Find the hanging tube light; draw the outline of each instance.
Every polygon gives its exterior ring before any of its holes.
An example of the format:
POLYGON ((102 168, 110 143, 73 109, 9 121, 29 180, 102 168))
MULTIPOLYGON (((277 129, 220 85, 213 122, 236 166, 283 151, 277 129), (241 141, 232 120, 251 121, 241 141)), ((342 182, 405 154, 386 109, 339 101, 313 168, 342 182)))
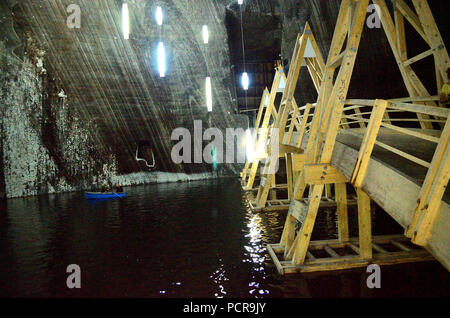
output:
POLYGON ((123 3, 122 10, 122 27, 123 31, 124 39, 129 39, 129 14, 128 7, 127 3, 123 3))
POLYGON ((162 9, 159 5, 156 9, 156 17, 157 23, 160 27, 163 23, 163 14, 162 9))
POLYGON ((203 40, 204 44, 208 44, 209 38, 209 33, 207 25, 203 25, 203 40))
POLYGON ((242 74, 241 83, 244 90, 248 90, 249 84, 249 78, 247 72, 245 72, 242 74))

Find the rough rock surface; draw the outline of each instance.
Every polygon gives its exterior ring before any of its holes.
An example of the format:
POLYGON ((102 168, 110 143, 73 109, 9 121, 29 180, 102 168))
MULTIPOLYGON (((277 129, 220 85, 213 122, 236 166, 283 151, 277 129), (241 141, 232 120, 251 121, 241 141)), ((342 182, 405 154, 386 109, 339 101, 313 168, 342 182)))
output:
POLYGON ((67 99, 57 96, 61 92, 45 68, 45 52, 41 50, 35 50, 32 43, 28 43, 27 51, 22 61, 7 53, 4 45, 0 44, 1 68, 1 89, 0 94, 1 116, 0 120, 2 151, 2 178, 3 188, 0 192, 6 192, 8 197, 14 197, 75 190, 89 187, 91 183, 101 180, 107 180, 108 174, 115 174, 116 164, 114 157, 95 147, 95 136, 90 132, 95 131, 95 127, 89 127, 89 123, 83 122, 74 113, 70 103, 67 99))

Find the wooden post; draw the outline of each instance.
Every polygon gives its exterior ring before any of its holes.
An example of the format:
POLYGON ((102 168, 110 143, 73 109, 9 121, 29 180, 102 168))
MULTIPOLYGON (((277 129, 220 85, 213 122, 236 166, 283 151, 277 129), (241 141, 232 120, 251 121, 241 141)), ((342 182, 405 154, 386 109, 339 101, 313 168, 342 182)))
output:
POLYGON ((298 234, 298 241, 295 247, 292 263, 295 265, 303 264, 307 251, 311 237, 312 232, 315 222, 320 203, 322 196, 324 185, 323 184, 319 185, 314 185, 310 195, 308 204, 308 208, 305 219, 298 234))
POLYGON ((341 242, 346 242, 349 240, 348 223, 347 195, 346 187, 346 183, 335 183, 335 197, 337 205, 337 209, 338 231, 338 237, 341 242))
POLYGON ((384 100, 376 100, 373 108, 368 127, 367 127, 365 135, 361 145, 360 151, 358 157, 357 163, 356 163, 352 178, 352 182, 356 188, 361 187, 363 181, 368 167, 368 165, 379 130, 388 102, 384 100))
POLYGON ((286 166, 286 173, 287 181, 288 199, 290 200, 292 199, 293 185, 293 176, 292 153, 287 153, 285 154, 286 166))
POLYGON ((370 203, 370 198, 361 188, 356 188, 357 192, 358 208, 358 214, 359 236, 359 243, 360 257, 363 259, 368 259, 368 260, 372 258, 372 243, 371 226, 370 203))

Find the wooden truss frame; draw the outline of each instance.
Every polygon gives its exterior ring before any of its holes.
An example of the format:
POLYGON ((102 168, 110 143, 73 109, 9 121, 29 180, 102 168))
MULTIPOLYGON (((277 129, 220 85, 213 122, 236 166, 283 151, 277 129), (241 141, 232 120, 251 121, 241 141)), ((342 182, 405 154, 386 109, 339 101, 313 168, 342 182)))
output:
POLYGON ((256 155, 251 162, 248 157, 241 175, 241 181, 244 190, 252 190, 259 164, 262 159, 267 158, 266 144, 269 136, 270 123, 275 121, 277 116, 277 111, 275 107, 275 103, 276 93, 283 93, 286 83, 286 77, 282 67, 278 65, 275 70, 275 74, 270 93, 266 87, 263 93, 256 120, 254 133, 256 137, 256 155), (264 117, 262 116, 264 111, 264 117))
POLYGON ((279 110, 272 129, 277 129, 279 142, 278 155, 275 159, 270 156, 270 150, 268 150, 268 156, 261 174, 260 182, 255 200, 251 204, 254 210, 259 210, 265 207, 268 200, 269 193, 272 189, 271 202, 268 204, 274 209, 282 209, 287 206, 284 201, 277 200, 275 191, 272 190, 277 188, 275 181, 274 165, 278 163, 278 157, 285 157, 286 162, 287 180, 287 184, 283 188, 287 187, 288 193, 288 201, 292 196, 295 172, 297 167, 295 163, 303 157, 301 147, 302 137, 306 131, 306 126, 309 117, 314 105, 310 104, 299 108, 295 100, 294 95, 297 85, 300 73, 301 67, 306 65, 317 92, 319 92, 322 83, 323 73, 325 66, 323 58, 310 27, 308 23, 306 23, 302 34, 297 36, 296 43, 291 61, 291 65, 281 101, 279 110), (297 142, 293 143, 293 138, 294 132, 298 135, 297 142), (263 173, 269 171, 271 173, 263 173))
MULTIPOLYGON (((450 130, 448 112, 438 107, 411 67, 412 63, 433 54, 435 63, 437 88, 442 84, 449 61, 448 54, 426 0, 412 0, 417 14, 401 0, 396 1, 397 5, 394 9, 395 24, 384 0, 372 0, 380 9, 381 21, 409 94, 408 100, 416 104, 411 104, 395 101, 376 100, 371 102, 372 109, 370 120, 365 120, 360 112, 355 111, 355 116, 347 117, 343 111, 359 107, 344 107, 352 102, 347 101, 347 93, 357 54, 366 16, 369 0, 343 0, 340 9, 319 93, 304 152, 295 159, 296 170, 291 169, 296 174, 295 185, 280 243, 267 245, 269 252, 280 273, 286 273, 341 269, 365 266, 372 261, 380 265, 432 259, 426 251, 406 247, 399 242, 408 238, 390 237, 371 237, 370 198, 361 187, 380 125, 391 125, 395 130, 436 141, 438 145, 424 182, 412 223, 406 233, 415 243, 424 245, 438 214, 442 196, 449 179, 450 162, 448 158, 450 130), (330 164, 339 127, 349 128, 347 119, 360 119, 360 127, 366 130, 352 178, 349 180, 330 164), (325 185, 335 184, 339 239, 328 241, 310 241, 325 185), (421 129, 433 129, 431 116, 447 119, 440 138, 403 128, 392 126, 386 108, 416 112, 421 129), (430 46, 430 50, 408 60, 406 53, 406 43, 403 19, 408 20, 430 46), (354 185, 357 193, 359 237, 351 240, 348 236, 347 197, 346 184, 350 182, 354 185), (398 247, 402 251, 390 253, 378 245, 387 242, 398 247), (356 255, 339 255, 333 248, 350 247, 356 255), (330 257, 317 259, 313 251, 318 249, 324 250, 330 257), (307 198, 302 197, 309 188, 307 198), (296 232, 297 223, 301 228, 296 232)), ((282 125, 287 115, 285 111, 280 110, 278 118, 282 125)))

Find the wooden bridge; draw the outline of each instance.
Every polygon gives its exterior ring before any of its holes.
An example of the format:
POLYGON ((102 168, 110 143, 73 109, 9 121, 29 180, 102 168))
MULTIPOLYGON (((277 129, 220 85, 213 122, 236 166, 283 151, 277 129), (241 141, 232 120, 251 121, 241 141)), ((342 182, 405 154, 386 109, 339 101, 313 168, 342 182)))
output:
POLYGON ((280 274, 286 273, 341 269, 365 266, 370 263, 382 265, 433 259, 438 260, 450 270, 450 197, 446 191, 450 172, 449 147, 450 134, 449 109, 439 106, 437 95, 431 95, 410 66, 414 63, 429 56, 434 58, 437 93, 447 79, 446 71, 449 66, 449 56, 426 0, 412 0, 414 10, 401 0, 397 0, 392 16, 384 0, 372 0, 379 8, 381 22, 397 63, 409 96, 390 100, 346 99, 370 0, 343 0, 326 64, 322 59, 310 27, 306 25, 303 32, 297 39, 288 75, 285 79, 280 105, 274 105, 276 92, 280 92, 277 81, 285 75, 279 67, 271 91, 265 90, 258 115, 255 157, 247 163, 241 175, 244 190, 248 190, 251 206, 255 211, 284 209, 288 212, 280 243, 267 245, 269 252, 280 274), (319 208, 327 204, 336 206, 339 239, 316 242, 310 240, 319 208), (370 203, 372 199, 405 229, 405 235, 371 236, 370 203), (302 65, 306 65, 318 92, 318 102, 299 107, 294 100, 295 89, 301 88, 298 78, 302 65), (409 22, 431 48, 412 58, 407 57, 404 21, 409 22), (357 203, 359 237, 349 238, 347 208, 350 203, 357 203), (285 165, 285 183, 277 186, 277 164, 282 161, 285 165), (276 198, 280 190, 287 191, 287 199, 276 198), (350 198, 347 192, 353 186, 356 197, 350 198), (259 168, 259 179, 255 178, 259 168))

